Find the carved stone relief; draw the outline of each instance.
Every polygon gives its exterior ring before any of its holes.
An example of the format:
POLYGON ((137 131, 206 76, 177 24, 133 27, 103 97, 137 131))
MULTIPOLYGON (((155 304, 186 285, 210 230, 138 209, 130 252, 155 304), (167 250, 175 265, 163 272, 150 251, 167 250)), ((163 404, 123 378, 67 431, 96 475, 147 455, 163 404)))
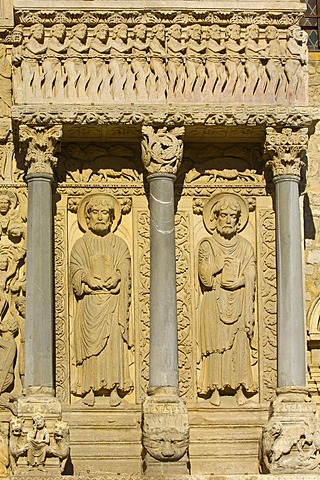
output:
POLYGON ((6 408, 15 413, 17 395, 21 394, 24 382, 25 319, 25 267, 26 245, 26 199, 24 194, 3 187, 0 191, 0 290, 1 294, 0 307, 0 362, 2 366, 0 374, 0 408, 6 408))
POLYGON ((10 422, 10 440, 9 444, 10 458, 10 466, 13 473, 24 473, 28 471, 34 474, 38 472, 46 472, 48 467, 49 469, 58 464, 50 459, 56 458, 59 466, 55 471, 63 473, 69 454, 69 428, 66 422, 59 420, 54 421, 51 419, 49 421, 51 428, 47 428, 45 416, 41 413, 34 413, 30 422, 17 416, 13 417, 10 422))
POLYGON ((203 22, 188 19, 188 27, 182 17, 173 23, 149 18, 146 24, 138 18, 136 23, 114 22, 109 26, 106 22, 98 23, 92 29, 92 22, 80 21, 70 26, 59 21, 49 29, 42 23, 35 23, 29 28, 17 25, 13 41, 14 75, 13 75, 15 103, 47 103, 51 101, 65 103, 153 103, 214 103, 294 104, 303 105, 307 103, 307 95, 305 78, 307 59, 306 35, 297 24, 285 29, 270 24, 264 29, 255 23, 231 21, 226 26, 221 17, 217 23, 203 22), (21 31, 25 39, 22 44, 21 31), (22 87, 23 95, 18 92, 22 87))
POLYGON ((78 207, 78 225, 85 233, 73 246, 70 259, 70 276, 77 303, 77 307, 73 323, 75 377, 71 389, 72 393, 81 396, 87 405, 93 406, 95 393, 104 391, 109 394, 111 407, 119 405, 123 396, 132 390, 133 383, 129 376, 128 351, 131 346, 129 336, 129 309, 131 297, 131 260, 126 242, 113 233, 121 220, 121 208, 119 202, 111 195, 93 193, 83 198, 78 207))
POLYGON ((254 295, 255 289, 256 267, 253 249, 250 243, 238 233, 245 228, 248 218, 248 205, 239 195, 220 193, 210 199, 204 207, 203 215, 204 223, 211 236, 201 241, 198 256, 198 270, 203 296, 200 309, 200 330, 201 368, 198 389, 199 395, 209 398, 212 404, 218 406, 220 402, 220 394, 225 392, 235 394, 238 405, 244 404, 248 398, 257 392, 257 386, 253 380, 252 369, 252 355, 254 328, 254 295))

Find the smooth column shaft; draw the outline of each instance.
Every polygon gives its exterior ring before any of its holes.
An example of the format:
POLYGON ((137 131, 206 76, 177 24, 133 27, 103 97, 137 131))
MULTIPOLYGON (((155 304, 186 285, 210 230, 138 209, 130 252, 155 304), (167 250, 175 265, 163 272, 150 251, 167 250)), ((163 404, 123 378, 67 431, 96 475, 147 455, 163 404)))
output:
POLYGON ((53 388, 53 273, 52 212, 52 175, 38 174, 27 175, 28 191, 27 254, 27 261, 26 280, 27 284, 26 305, 26 360, 25 383, 26 388, 33 387, 48 387, 53 388))
POLYGON ((274 178, 276 190, 276 230, 277 252, 277 280, 278 302, 278 387, 297 386, 306 386, 306 348, 302 262, 301 229, 299 202, 299 178, 292 175, 282 175, 274 178))
POLYGON ((151 313, 150 324, 150 387, 167 386, 178 387, 178 357, 177 334, 176 287, 175 244, 174 205, 174 184, 175 176, 168 174, 155 174, 148 177, 150 184, 150 309, 151 313))

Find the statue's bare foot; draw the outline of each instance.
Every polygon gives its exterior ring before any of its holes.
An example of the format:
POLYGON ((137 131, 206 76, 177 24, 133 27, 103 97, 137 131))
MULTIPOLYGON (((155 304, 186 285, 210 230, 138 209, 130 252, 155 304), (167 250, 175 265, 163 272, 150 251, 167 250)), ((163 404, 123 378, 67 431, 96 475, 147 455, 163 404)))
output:
POLYGON ((111 391, 110 396, 110 405, 111 407, 115 407, 121 404, 121 399, 118 394, 117 388, 115 388, 111 391))
POLYGON ((244 394, 243 391, 242 387, 241 387, 237 390, 236 395, 236 401, 239 406, 240 406, 244 405, 247 401, 247 399, 244 394))
POLYGON ((209 401, 210 401, 211 404, 215 406, 219 406, 221 401, 219 392, 216 388, 212 393, 212 394, 209 401))
POLYGON ((83 399, 83 403, 86 405, 90 406, 90 407, 94 406, 95 401, 94 394, 93 390, 89 390, 91 391, 87 393, 83 399))

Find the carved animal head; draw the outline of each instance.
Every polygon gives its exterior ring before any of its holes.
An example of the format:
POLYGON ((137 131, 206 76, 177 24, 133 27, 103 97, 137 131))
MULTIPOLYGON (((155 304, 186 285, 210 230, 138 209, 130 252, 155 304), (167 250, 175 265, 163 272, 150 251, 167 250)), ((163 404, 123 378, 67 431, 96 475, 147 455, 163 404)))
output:
POLYGON ((13 436, 19 436, 22 434, 23 428, 23 422, 20 418, 16 417, 12 417, 10 421, 10 425, 11 433, 13 436))
POLYGON ((69 428, 67 423, 62 421, 57 421, 55 424, 54 433, 54 437, 56 441, 60 441, 67 438, 67 437, 69 433, 69 428))

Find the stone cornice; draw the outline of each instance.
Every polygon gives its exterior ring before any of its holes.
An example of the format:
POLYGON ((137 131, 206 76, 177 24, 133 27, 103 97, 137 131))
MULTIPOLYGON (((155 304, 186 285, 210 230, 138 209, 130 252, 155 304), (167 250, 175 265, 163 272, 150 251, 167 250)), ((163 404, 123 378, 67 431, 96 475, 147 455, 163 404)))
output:
POLYGON ((89 125, 121 124, 168 125, 193 125, 244 126, 252 127, 259 126, 282 127, 299 127, 310 126, 320 119, 320 107, 295 107, 243 106, 187 105, 172 104, 163 106, 147 105, 139 106, 121 105, 76 105, 56 104, 54 105, 38 105, 12 106, 12 116, 14 121, 19 124, 38 125, 72 124, 89 125))

